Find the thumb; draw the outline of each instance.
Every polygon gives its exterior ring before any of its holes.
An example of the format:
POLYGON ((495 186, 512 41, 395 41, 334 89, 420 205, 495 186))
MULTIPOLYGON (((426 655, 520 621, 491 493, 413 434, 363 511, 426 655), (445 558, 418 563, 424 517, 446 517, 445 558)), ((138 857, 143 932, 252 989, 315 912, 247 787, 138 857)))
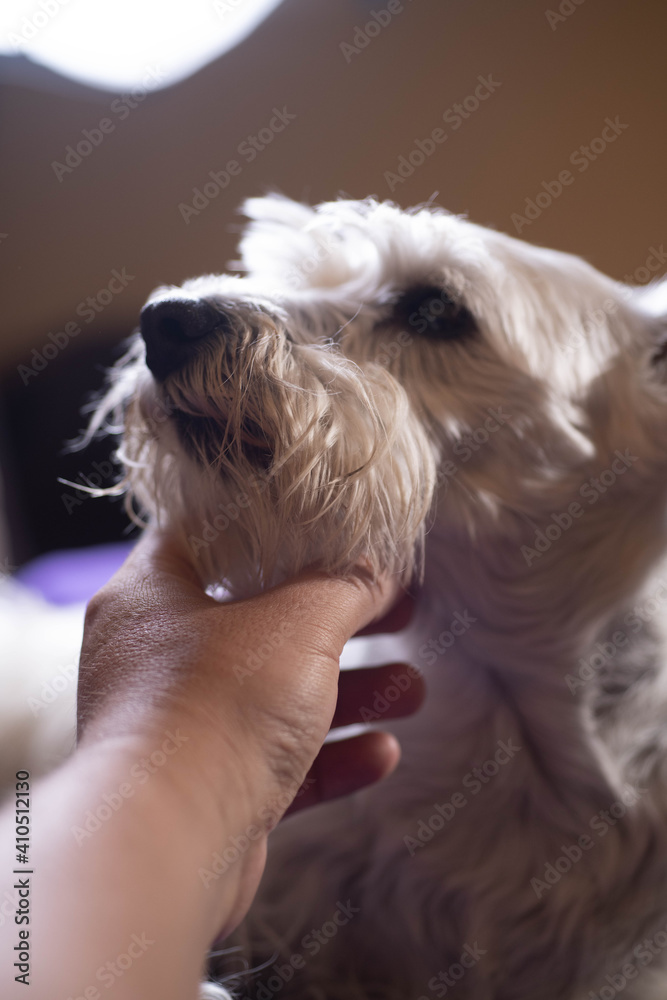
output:
POLYGON ((343 577, 330 576, 322 572, 306 571, 250 601, 261 601, 266 609, 269 602, 276 617, 283 621, 288 615, 294 617, 294 608, 301 608, 303 615, 301 620, 305 628, 312 629, 314 642, 321 630, 326 634, 328 654, 335 650, 340 654, 345 643, 359 631, 385 615, 397 601, 403 590, 397 577, 386 575, 373 579, 362 566, 353 574, 343 577))

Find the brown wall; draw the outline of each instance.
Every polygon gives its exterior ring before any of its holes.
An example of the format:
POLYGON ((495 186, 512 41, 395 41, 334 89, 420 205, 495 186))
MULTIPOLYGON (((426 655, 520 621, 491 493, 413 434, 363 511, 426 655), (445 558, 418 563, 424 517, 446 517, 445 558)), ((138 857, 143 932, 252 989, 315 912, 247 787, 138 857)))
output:
POLYGON ((522 234, 527 239, 578 252, 617 277, 635 271, 665 238, 664 166, 666 161, 664 68, 666 6, 663 0, 559 0, 561 9, 573 11, 552 27, 540 0, 411 0, 361 52, 344 57, 341 47, 385 0, 365 4, 351 0, 288 0, 243 44, 180 85, 149 95, 123 122, 109 111, 114 95, 84 90, 69 97, 9 84, 2 94, 3 153, 0 166, 6 208, 0 224, 3 285, 0 366, 13 379, 12 369, 76 314, 77 304, 106 285, 113 269, 125 268, 134 278, 93 323, 81 323, 86 340, 130 332, 141 304, 154 285, 222 268, 233 255, 238 219, 234 212, 243 197, 271 187, 305 200, 322 200, 339 194, 391 196, 385 176, 420 139, 442 125, 449 137, 392 195, 405 206, 427 199, 437 190, 439 203, 483 223, 515 233, 510 217, 562 170, 571 167, 575 180, 522 234), (185 225, 177 207, 236 153, 245 136, 267 124, 276 105, 297 117, 202 213, 185 225), (59 183, 50 164, 108 115, 117 125, 93 153, 59 183), (568 162, 571 153, 600 134, 607 116, 628 126, 582 174, 568 162), (442 121, 443 112, 474 91, 479 74, 501 84, 457 130, 442 121))

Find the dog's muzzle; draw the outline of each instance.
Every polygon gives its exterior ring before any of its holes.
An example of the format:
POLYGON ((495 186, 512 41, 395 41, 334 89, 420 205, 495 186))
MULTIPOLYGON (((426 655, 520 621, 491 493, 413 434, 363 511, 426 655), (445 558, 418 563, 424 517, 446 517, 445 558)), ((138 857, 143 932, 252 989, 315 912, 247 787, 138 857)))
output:
POLYGON ((216 331, 224 332, 227 324, 226 316, 201 299, 165 299, 148 304, 143 308, 140 318, 140 330, 146 346, 146 364, 156 379, 163 380, 170 374, 179 369, 194 357, 202 341, 216 331))

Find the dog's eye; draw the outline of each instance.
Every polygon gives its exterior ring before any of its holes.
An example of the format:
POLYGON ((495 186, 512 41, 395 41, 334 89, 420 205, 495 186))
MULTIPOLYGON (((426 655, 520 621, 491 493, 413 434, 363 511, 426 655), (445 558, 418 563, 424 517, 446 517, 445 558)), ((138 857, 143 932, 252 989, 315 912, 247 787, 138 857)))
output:
POLYGON ((394 303, 393 318, 403 326, 425 337, 440 340, 453 340, 472 335, 477 329, 474 318, 470 312, 462 303, 458 302, 441 287, 428 285, 419 285, 405 290, 394 303))

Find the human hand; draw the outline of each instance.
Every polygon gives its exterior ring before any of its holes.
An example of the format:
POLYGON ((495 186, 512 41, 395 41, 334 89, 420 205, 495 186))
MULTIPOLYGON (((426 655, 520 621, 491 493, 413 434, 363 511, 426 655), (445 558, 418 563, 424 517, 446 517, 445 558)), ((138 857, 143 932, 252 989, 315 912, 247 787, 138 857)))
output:
MULTIPOLYGON (((387 611, 396 600, 398 587, 387 579, 374 586, 363 575, 343 580, 313 573, 302 576, 255 598, 222 605, 206 595, 186 554, 172 538, 153 530, 146 533, 117 575, 90 603, 82 654, 79 690, 79 731, 83 744, 129 737, 149 743, 166 730, 180 727, 189 742, 170 772, 213 802, 226 832, 263 823, 262 836, 238 870, 244 883, 229 926, 239 921, 255 890, 264 862, 264 836, 294 801, 294 809, 348 793, 388 774, 397 763, 400 749, 390 734, 374 732, 322 746, 329 727, 359 722, 358 708, 397 665, 339 673, 339 659, 345 640, 387 611)), ((392 716, 407 715, 419 706, 424 692, 417 682, 392 707, 392 716)), ((407 604, 375 627, 395 627, 407 604)))

